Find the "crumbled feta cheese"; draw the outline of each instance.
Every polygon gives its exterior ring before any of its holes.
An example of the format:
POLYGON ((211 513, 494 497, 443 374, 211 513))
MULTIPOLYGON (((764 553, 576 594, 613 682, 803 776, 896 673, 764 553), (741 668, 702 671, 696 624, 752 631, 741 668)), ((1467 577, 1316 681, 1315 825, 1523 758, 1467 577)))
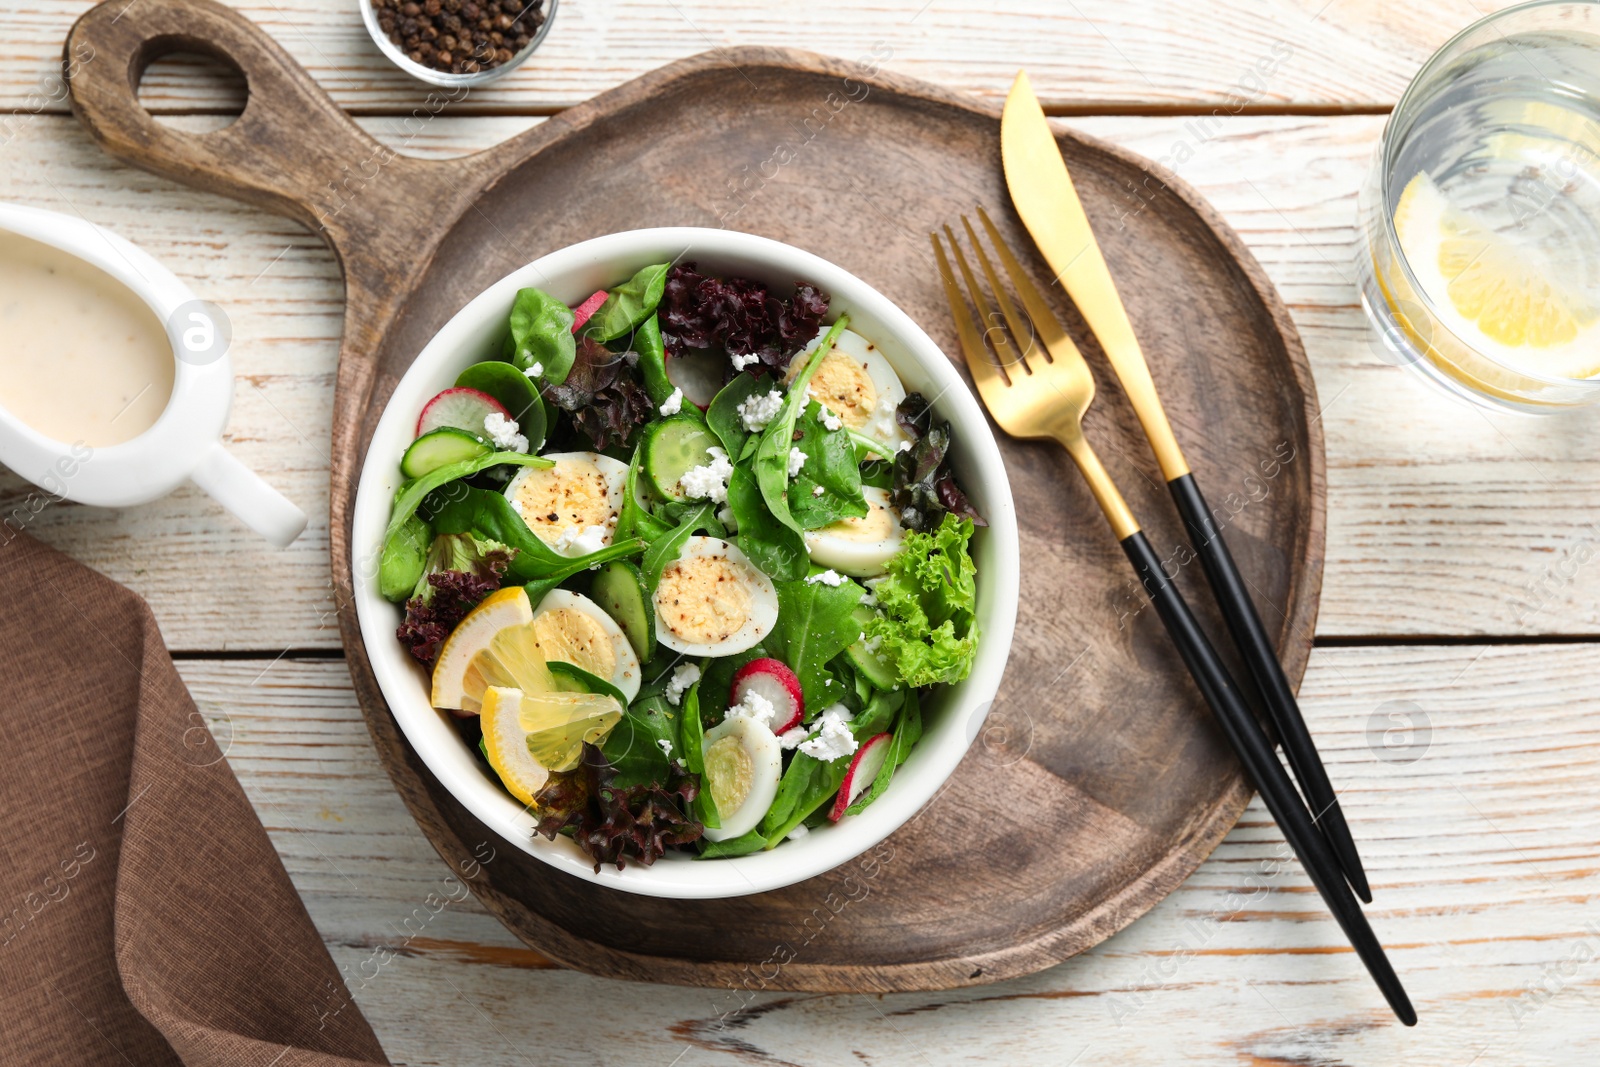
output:
POLYGON ((661 738, 657 740, 657 744, 662 750, 665 756, 670 759, 671 758, 673 745, 671 740, 667 738, 661 738))
POLYGON ((739 702, 728 706, 725 719, 749 719, 773 729, 777 724, 779 712, 774 703, 752 688, 747 690, 739 702))
POLYGON ((782 395, 776 390, 772 390, 765 394, 754 394, 739 403, 736 410, 741 419, 746 430, 750 432, 761 432, 775 418, 782 406, 783 400, 782 395))
POLYGON ((828 408, 824 406, 821 410, 821 421, 827 430, 832 431, 837 431, 841 429, 843 424, 841 418, 835 414, 828 408))
POLYGON ((698 666, 694 664, 684 664, 677 667, 669 680, 664 694, 669 704, 677 707, 681 702, 683 694, 699 680, 701 672, 698 666))
POLYGON ((828 569, 817 574, 808 576, 804 581, 809 584, 815 584, 819 583, 836 588, 843 584, 847 579, 836 571, 832 569, 828 569))
POLYGON ((542 362, 535 362, 524 371, 525 375, 531 379, 539 378, 544 373, 544 368, 542 362))
POLYGON ((730 507, 724 505, 717 510, 715 518, 731 531, 737 531, 737 523, 736 518, 730 507))
POLYGON ((831 762, 856 751, 858 744, 849 726, 848 709, 842 704, 835 704, 826 710, 817 724, 814 736, 798 745, 800 751, 822 762, 831 762))
POLYGON ((725 503, 727 498, 727 485, 733 471, 733 466, 724 450, 713 445, 706 450, 712 462, 692 468, 681 476, 679 486, 690 499, 707 499, 717 503, 725 503))
POLYGON ((863 646, 866 651, 873 654, 877 653, 883 642, 883 637, 879 635, 866 640, 863 646))
POLYGON ((778 740, 781 748, 786 751, 794 749, 808 738, 810 730, 804 726, 797 726, 778 736, 778 740))
POLYGON ((785 840, 790 840, 799 838, 804 836, 811 831, 803 822, 796 825, 786 837, 785 840))
POLYGON ((877 607, 879 602, 874 591, 870 590, 861 596, 860 602, 863 606, 870 607, 877 607))
POLYGON ((822 485, 815 485, 812 490, 812 495, 815 497, 820 497, 824 494, 825 490, 822 485))
POLYGON ((563 530, 552 547, 559 553, 568 554, 568 550, 576 550, 570 554, 580 556, 597 552, 606 546, 610 531, 606 526, 593 525, 585 527, 571 526, 563 530))
POLYGON ((659 414, 664 417, 675 415, 682 411, 683 399, 683 392, 681 388, 675 387, 669 397, 659 407, 659 414))
POLYGON ((792 447, 789 456, 788 473, 791 478, 797 475, 803 467, 809 457, 805 452, 798 448, 792 447))
POLYGON ((911 450, 913 444, 908 440, 902 440, 898 447, 898 452, 905 452, 911 450))
POLYGON ((509 507, 520 517, 525 518, 523 511, 523 502, 519 499, 514 498, 509 500, 509 507))
POLYGON ((730 362, 736 372, 742 371, 749 366, 760 361, 760 356, 756 353, 741 354, 732 352, 729 352, 729 356, 730 362))
POLYGON ((529 447, 528 439, 520 433, 517 422, 498 412, 492 412, 484 418, 484 431, 497 449, 527 453, 529 447))

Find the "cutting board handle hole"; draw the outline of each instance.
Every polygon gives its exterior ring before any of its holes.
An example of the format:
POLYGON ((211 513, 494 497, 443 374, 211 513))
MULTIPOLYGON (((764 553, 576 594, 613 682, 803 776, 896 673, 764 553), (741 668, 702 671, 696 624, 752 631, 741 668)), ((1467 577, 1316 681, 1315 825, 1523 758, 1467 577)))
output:
POLYGON ((140 104, 156 122, 190 133, 205 133, 230 126, 245 110, 249 95, 247 78, 230 59, 212 52, 199 50, 194 42, 157 38, 147 43, 140 58, 142 69, 138 76, 137 93, 140 104), (196 103, 206 101, 203 107, 196 103))

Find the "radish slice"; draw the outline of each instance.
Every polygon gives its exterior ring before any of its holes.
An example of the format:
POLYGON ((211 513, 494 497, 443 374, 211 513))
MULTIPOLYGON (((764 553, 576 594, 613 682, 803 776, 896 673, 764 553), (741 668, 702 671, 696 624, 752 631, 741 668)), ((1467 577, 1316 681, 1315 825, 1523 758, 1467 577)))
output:
POLYGON ((705 350, 688 352, 680 356, 667 356, 665 360, 666 375, 671 384, 683 391, 684 398, 704 410, 721 389, 728 364, 725 358, 718 353, 705 350))
POLYGON ((885 732, 874 736, 860 746, 852 760, 828 817, 833 822, 837 823, 844 817, 847 810, 873 782, 886 761, 890 747, 891 734, 885 732))
POLYGON ((802 724, 804 708, 801 686, 794 672, 782 661, 772 658, 761 658, 752 661, 739 668, 732 679, 729 702, 731 706, 745 703, 747 694, 754 692, 767 701, 775 709, 769 726, 776 735, 802 724))
POLYGON ((575 333, 584 326, 593 315, 605 302, 608 298, 608 292, 601 290, 593 294, 574 309, 574 323, 571 331, 575 333))
POLYGON ((705 827, 704 836, 709 841, 731 840, 756 828, 775 798, 782 771, 782 751, 776 738, 764 724, 748 717, 725 720, 704 734, 703 762, 706 785, 719 816, 720 828, 705 827))
POLYGON ((433 397, 423 408, 416 427, 417 436, 442 427, 453 427, 482 436, 485 432, 485 417, 495 413, 509 417, 507 409, 490 395, 472 388, 456 387, 447 389, 433 397))

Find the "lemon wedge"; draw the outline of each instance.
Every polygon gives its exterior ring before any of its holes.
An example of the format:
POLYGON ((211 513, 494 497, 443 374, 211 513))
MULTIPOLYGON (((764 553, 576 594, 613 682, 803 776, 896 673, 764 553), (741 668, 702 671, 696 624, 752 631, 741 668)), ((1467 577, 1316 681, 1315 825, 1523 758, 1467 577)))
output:
POLYGON ((480 718, 486 753, 491 765, 511 793, 524 803, 530 805, 553 771, 568 771, 578 765, 583 742, 599 744, 621 718, 621 705, 607 695, 576 692, 527 693, 515 688, 490 686, 483 695, 480 718))
POLYGON ((596 622, 579 612, 564 610, 542 612, 537 618, 498 629, 475 654, 462 679, 464 709, 476 709, 488 688, 496 686, 521 689, 525 694, 539 694, 581 688, 569 679, 555 677, 545 664, 550 660, 565 661, 603 680, 612 677, 616 667, 616 655, 608 639, 596 622))
POLYGON ((1480 225, 1473 217, 1453 206, 1427 173, 1418 173, 1404 188, 1393 217, 1400 246, 1426 296, 1452 333, 1480 352, 1532 373, 1552 377, 1581 379, 1600 374, 1600 360, 1591 331, 1600 314, 1592 299, 1563 285, 1559 270, 1543 261, 1537 250, 1520 244, 1505 232, 1480 225))
POLYGON ((469 706, 466 685, 474 659, 503 628, 527 624, 533 617, 532 608, 523 586, 511 586, 492 593, 476 606, 456 627, 442 645, 432 676, 431 702, 436 708, 476 710, 483 687, 478 683, 469 706))

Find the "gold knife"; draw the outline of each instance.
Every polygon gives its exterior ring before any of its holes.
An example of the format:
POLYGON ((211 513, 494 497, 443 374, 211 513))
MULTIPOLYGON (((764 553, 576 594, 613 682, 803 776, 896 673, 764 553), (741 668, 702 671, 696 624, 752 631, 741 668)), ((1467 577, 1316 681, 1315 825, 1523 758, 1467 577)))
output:
POLYGON ((1001 152, 1006 180, 1015 209, 1052 270, 1096 336, 1130 400, 1163 473, 1225 619, 1272 718, 1312 817, 1323 831, 1357 896, 1370 903, 1370 891, 1356 846, 1297 702, 1240 574, 1174 436, 1138 342, 1057 143, 1024 70, 1018 74, 1004 106, 1001 128, 1001 152))

